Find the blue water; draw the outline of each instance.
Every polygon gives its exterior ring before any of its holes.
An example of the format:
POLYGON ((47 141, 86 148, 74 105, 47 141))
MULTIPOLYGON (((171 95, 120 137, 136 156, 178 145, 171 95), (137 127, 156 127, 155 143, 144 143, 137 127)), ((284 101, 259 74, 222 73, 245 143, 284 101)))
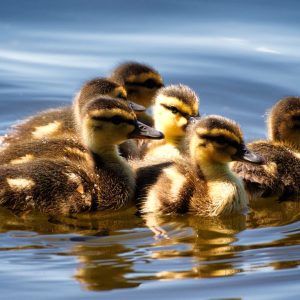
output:
MULTIPOLYGON (((11 124, 43 109, 71 103, 73 96, 83 82, 93 77, 106 75, 121 61, 134 60, 152 65, 161 73, 167 83, 186 83, 200 95, 200 109, 202 114, 221 114, 234 119, 241 124, 247 140, 265 137, 265 113, 280 97, 300 94, 299 76, 300 72, 300 1, 259 0, 245 1, 185 1, 165 0, 140 1, 24 0, 1 1, 0 9, 0 134, 5 133, 11 124)), ((167 237, 156 240, 141 218, 129 216, 106 216, 98 215, 79 217, 75 219, 51 220, 38 216, 19 217, 1 210, 0 233, 0 285, 1 299, 118 299, 122 297, 133 299, 230 299, 300 299, 299 249, 300 211, 297 204, 267 204, 257 209, 253 209, 247 217, 230 220, 205 220, 190 217, 155 221, 167 231, 167 237)))

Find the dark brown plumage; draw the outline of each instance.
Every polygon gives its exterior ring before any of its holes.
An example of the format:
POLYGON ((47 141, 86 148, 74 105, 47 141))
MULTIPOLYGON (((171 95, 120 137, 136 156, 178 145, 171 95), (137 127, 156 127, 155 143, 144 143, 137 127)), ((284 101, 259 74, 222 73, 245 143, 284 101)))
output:
POLYGON ((16 212, 37 210, 43 213, 54 214, 68 214, 89 211, 98 204, 97 189, 93 186, 96 179, 94 172, 87 172, 91 169, 86 166, 84 161, 71 161, 60 159, 53 160, 47 159, 38 159, 34 161, 27 163, 0 167, 0 182, 1 186, 0 197, 0 205, 16 212))
POLYGON ((74 126, 73 113, 71 107, 61 107, 63 108, 52 109, 44 111, 38 114, 27 119, 21 123, 13 126, 11 131, 3 137, 3 144, 10 144, 22 142, 26 141, 35 140, 33 133, 37 127, 44 126, 48 124, 56 122, 57 126, 57 131, 50 137, 55 137, 63 135, 72 135, 74 132, 74 126))
POLYGON ((259 197, 275 197, 280 200, 296 199, 300 197, 300 156, 297 157, 297 154, 286 147, 282 144, 278 143, 273 143, 266 141, 258 141, 248 144, 248 146, 252 151, 261 155, 265 158, 266 162, 264 165, 255 165, 244 162, 237 162, 234 164, 233 171, 237 173, 244 181, 246 190, 252 195, 252 198, 259 197))
POLYGON ((77 139, 67 138, 59 138, 49 139, 45 139, 36 141, 26 141, 22 143, 11 144, 5 147, 0 150, 0 165, 11 164, 16 164, 29 161, 32 161, 38 158, 51 158, 55 159, 61 156, 67 159, 71 159, 82 158, 85 154, 88 155, 87 149, 77 139))
POLYGON ((277 102, 270 111, 267 119, 269 140, 263 141, 256 141, 249 144, 249 148, 255 152, 263 156, 266 160, 266 164, 262 166, 256 166, 241 162, 235 162, 232 166, 232 170, 238 174, 244 181, 247 192, 251 195, 251 199, 262 197, 266 198, 271 197, 281 201, 293 199, 299 199, 300 195, 300 116, 300 97, 286 97, 277 102))

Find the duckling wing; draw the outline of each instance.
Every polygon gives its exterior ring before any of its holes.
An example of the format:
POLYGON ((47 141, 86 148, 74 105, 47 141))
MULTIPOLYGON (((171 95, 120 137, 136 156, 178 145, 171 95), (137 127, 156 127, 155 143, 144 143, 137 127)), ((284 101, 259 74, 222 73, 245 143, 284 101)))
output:
POLYGON ((96 197, 94 189, 94 181, 91 175, 86 172, 86 167, 81 167, 63 160, 38 159, 31 162, 21 164, 5 166, 0 166, 0 183, 1 187, 0 194, 0 205, 16 212, 34 211, 34 210, 49 214, 65 214, 76 213, 91 210, 95 202, 96 197))
POLYGON ((248 193, 253 196, 262 197, 266 197, 270 196, 274 194, 281 194, 283 190, 283 183, 279 181, 278 174, 278 167, 276 159, 272 154, 267 144, 259 143, 253 143, 248 145, 249 149, 258 154, 263 156, 266 160, 266 163, 263 165, 258 165, 245 162, 234 162, 232 166, 232 170, 243 180, 246 189, 248 193))
POLYGON ((27 141, 29 140, 40 139, 47 137, 59 136, 64 134, 67 132, 73 132, 74 130, 72 108, 70 106, 66 107, 47 110, 40 113, 27 119, 20 123, 13 126, 8 134, 3 137, 2 144, 9 144, 27 141))
POLYGON ((232 170, 238 174, 243 179, 246 188, 249 193, 253 195, 265 197, 274 196, 281 196, 286 194, 291 195, 299 195, 300 183, 300 160, 289 149, 282 145, 264 141, 257 141, 248 145, 251 150, 261 155, 266 159, 266 163, 263 165, 254 165, 249 163, 235 162, 232 167, 232 170))

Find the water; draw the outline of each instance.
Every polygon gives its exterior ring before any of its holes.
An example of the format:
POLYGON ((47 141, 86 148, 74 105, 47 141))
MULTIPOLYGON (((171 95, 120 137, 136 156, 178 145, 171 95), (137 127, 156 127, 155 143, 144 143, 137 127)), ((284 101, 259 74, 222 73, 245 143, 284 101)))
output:
MULTIPOLYGON (((23 1, 11 0, 0 4, 0 134, 5 133, 11 124, 43 109, 70 103, 74 94, 83 82, 95 76, 108 74, 116 64, 125 60, 134 60, 152 65, 160 71, 167 83, 186 83, 200 94, 202 114, 222 114, 236 120, 241 124, 247 140, 265 137, 265 111, 282 96, 300 94, 299 82, 300 64, 299 14, 300 6, 298 1, 257 0, 249 1, 157 1, 110 1, 57 0, 23 1)), ((300 225, 300 209, 298 203, 267 203, 252 208, 248 216, 208 219, 196 217, 159 218, 155 217, 139 218, 131 211, 114 214, 92 214, 69 218, 50 219, 39 215, 16 216, 4 209, 0 210, 0 282, 1 299, 142 299, 299 299, 300 225), (156 237, 146 224, 159 225, 165 232, 164 236, 156 237)))

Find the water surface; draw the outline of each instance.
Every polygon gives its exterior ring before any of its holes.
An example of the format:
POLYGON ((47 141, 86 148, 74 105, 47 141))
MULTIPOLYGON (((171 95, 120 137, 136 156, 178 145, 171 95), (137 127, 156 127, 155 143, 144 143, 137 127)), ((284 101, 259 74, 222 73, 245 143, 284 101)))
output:
MULTIPOLYGON (((83 82, 93 77, 106 75, 119 63, 126 60, 144 61, 159 70, 167 83, 185 83, 194 88, 201 98, 201 114, 221 114, 236 120, 241 124, 247 140, 265 137, 265 113, 280 97, 300 94, 299 81, 300 68, 299 1, 256 0, 252 1, 177 1, 173 0, 131 1, 31 0, 23 1, 11 0, 0 4, 0 133, 4 134, 10 125, 38 111, 71 103, 73 96, 83 82)), ((134 210, 117 214, 103 213, 56 219, 38 215, 16 216, 4 209, 0 210, 0 283, 1 299, 119 299, 124 297, 133 299, 299 299, 299 265, 300 211, 298 203, 267 203, 252 208, 249 215, 210 219, 184 216, 159 218, 154 216, 143 219, 134 215, 134 210), (157 236, 149 229, 148 224, 164 229, 164 234, 157 236)))

